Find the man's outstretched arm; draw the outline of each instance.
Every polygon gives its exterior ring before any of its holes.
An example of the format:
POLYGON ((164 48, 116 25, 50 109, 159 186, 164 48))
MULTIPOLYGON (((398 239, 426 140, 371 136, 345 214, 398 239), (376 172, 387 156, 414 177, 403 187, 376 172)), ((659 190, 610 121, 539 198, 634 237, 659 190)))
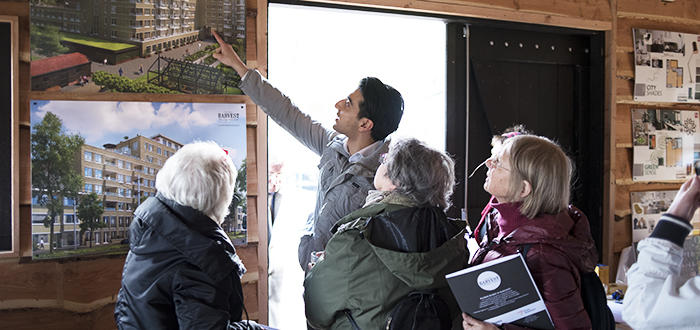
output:
POLYGON ((220 47, 214 51, 213 56, 222 63, 231 67, 238 73, 241 78, 240 88, 247 95, 267 114, 276 122, 284 128, 308 148, 320 155, 330 140, 338 134, 334 131, 324 128, 320 123, 313 120, 310 116, 299 110, 287 96, 273 86, 256 71, 248 68, 229 44, 225 43, 216 32, 212 31, 220 47))

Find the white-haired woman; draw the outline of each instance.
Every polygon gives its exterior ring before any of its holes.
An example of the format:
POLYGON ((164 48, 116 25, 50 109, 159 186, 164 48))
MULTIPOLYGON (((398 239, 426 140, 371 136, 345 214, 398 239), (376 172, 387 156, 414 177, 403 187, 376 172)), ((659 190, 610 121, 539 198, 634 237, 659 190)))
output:
POLYGON ((304 283, 305 289, 304 295, 307 320, 311 327, 321 329, 350 329, 353 321, 361 329, 385 329, 391 311, 399 301, 413 291, 433 289, 450 308, 445 312, 447 323, 433 328, 449 328, 452 320, 459 320, 459 312, 446 284, 444 275, 466 267, 466 250, 463 236, 464 222, 448 220, 444 212, 449 206, 454 183, 453 161, 446 154, 428 147, 415 139, 395 141, 382 159, 374 179, 375 190, 369 193, 365 206, 339 220, 333 228, 334 234, 326 247, 324 257, 308 273, 304 283))
MULTIPOLYGON (((521 135, 508 138, 486 163, 489 170, 483 187, 496 198, 480 230, 484 234, 477 237, 480 247, 473 256, 470 264, 475 265, 516 253, 528 245, 526 260, 528 267, 545 303, 556 329, 591 329, 591 323, 582 301, 580 289, 580 272, 592 272, 597 260, 597 254, 586 216, 579 210, 569 205, 570 185, 572 174, 572 163, 558 145, 546 138, 532 135, 521 135)), ((495 325, 479 321, 464 314, 463 329, 496 329, 495 325)), ((505 324, 501 328, 520 328, 516 325, 505 324)))
POLYGON ((199 142, 186 145, 166 161, 156 178, 157 196, 149 198, 140 205, 134 213, 134 220, 130 227, 130 250, 127 256, 122 275, 122 286, 118 295, 115 311, 115 318, 119 329, 259 329, 258 324, 240 320, 244 310, 242 290, 240 279, 245 269, 227 235, 220 226, 228 212, 228 207, 232 199, 237 170, 226 152, 214 142, 199 142))

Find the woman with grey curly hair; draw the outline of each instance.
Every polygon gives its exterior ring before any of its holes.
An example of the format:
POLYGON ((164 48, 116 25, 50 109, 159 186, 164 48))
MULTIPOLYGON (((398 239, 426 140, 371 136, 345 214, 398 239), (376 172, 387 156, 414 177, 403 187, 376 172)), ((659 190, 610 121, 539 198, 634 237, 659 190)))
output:
POLYGON ((419 318, 408 320, 397 320, 390 317, 393 309, 411 293, 429 291, 445 303, 439 312, 438 323, 428 326, 435 329, 449 329, 454 319, 460 319, 457 306, 448 289, 444 276, 449 273, 464 268, 467 262, 464 235, 464 222, 449 220, 444 212, 450 205, 450 198, 454 185, 454 163, 449 156, 415 139, 394 141, 387 154, 381 157, 374 181, 375 189, 369 193, 364 207, 351 213, 337 222, 332 230, 334 234, 323 253, 318 254, 322 258, 309 271, 304 283, 307 321, 312 328, 327 329, 351 328, 352 323, 363 329, 385 329, 391 321, 391 328, 410 328, 413 322, 424 322, 419 318), (399 321, 409 321, 409 324, 395 324, 399 321))
POLYGON ((375 178, 375 188, 378 180, 384 182, 387 177, 394 184, 395 189, 385 191, 385 193, 393 191, 410 198, 418 205, 424 204, 439 207, 446 211, 451 205, 450 198, 453 191, 455 178, 453 160, 446 154, 426 146, 421 142, 415 139, 406 139, 398 141, 391 146, 389 153, 384 155, 383 169, 377 171, 375 178))

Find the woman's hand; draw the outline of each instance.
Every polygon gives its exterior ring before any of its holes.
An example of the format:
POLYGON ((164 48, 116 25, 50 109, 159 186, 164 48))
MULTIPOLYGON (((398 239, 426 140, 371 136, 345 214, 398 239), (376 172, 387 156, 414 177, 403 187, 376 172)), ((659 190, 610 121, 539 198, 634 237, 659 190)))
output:
POLYGON ((700 177, 694 176, 684 183, 675 197, 667 212, 672 215, 679 217, 689 222, 692 218, 696 210, 700 205, 700 177))
POLYGON ((469 316, 465 313, 462 313, 463 320, 462 325, 463 325, 463 329, 468 330, 466 329, 481 330, 498 330, 498 327, 493 324, 480 321, 469 316))

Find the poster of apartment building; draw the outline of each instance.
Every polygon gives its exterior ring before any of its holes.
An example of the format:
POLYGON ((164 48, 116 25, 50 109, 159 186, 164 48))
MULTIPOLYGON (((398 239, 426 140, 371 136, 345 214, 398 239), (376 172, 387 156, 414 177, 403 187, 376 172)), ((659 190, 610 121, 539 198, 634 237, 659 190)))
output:
MULTIPOLYGON (((661 215, 667 211, 679 190, 660 190, 656 191, 630 192, 633 242, 637 242, 649 236, 660 219, 661 215)), ((700 210, 695 213, 691 223, 694 227, 700 225, 700 210)))
POLYGON ((32 100, 31 104, 32 146, 32 238, 35 258, 63 257, 78 254, 122 253, 128 249, 129 226, 133 220, 133 213, 140 203, 156 194, 155 180, 159 170, 167 160, 184 145, 196 141, 214 141, 227 151, 238 171, 236 186, 228 217, 221 225, 236 245, 247 242, 246 170, 246 131, 245 104, 201 103, 175 103, 32 100))
POLYGON ((635 75, 634 98, 637 101, 668 102, 687 102, 700 103, 700 84, 698 80, 700 76, 700 56, 698 52, 698 43, 700 43, 700 35, 647 29, 633 29, 633 33, 635 64, 635 75))
POLYGON ((230 44, 245 61, 245 0, 31 0, 30 28, 31 38, 31 90, 89 93, 112 92, 209 94, 242 94, 237 86, 241 79, 234 70, 222 64, 212 56, 217 44, 211 34, 212 29, 216 31, 230 44))
POLYGON ((699 112, 686 110, 652 109, 632 109, 631 114, 632 118, 633 164, 632 174, 634 181, 664 181, 683 180, 694 174, 694 161, 700 160, 700 134, 698 134, 699 120, 699 112))

